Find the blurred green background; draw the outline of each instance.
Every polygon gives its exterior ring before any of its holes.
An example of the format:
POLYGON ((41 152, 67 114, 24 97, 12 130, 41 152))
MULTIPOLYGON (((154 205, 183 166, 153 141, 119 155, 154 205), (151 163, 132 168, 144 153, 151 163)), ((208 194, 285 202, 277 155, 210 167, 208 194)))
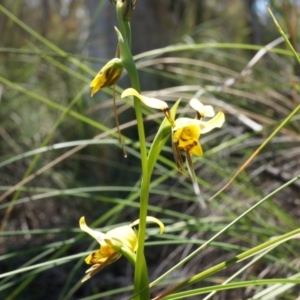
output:
MULTIPOLYGON (((118 141, 113 114, 112 89, 104 89, 91 99, 89 85, 94 76, 107 60, 115 56, 117 41, 113 26, 117 25, 114 6, 107 0, 0 0, 0 187, 2 195, 0 205, 1 226, 0 241, 0 299, 127 299, 133 280, 133 268, 123 259, 107 268, 80 287, 76 285, 88 267, 84 264, 85 251, 98 248, 87 235, 79 233, 78 219, 84 215, 88 223, 104 230, 122 222, 130 222, 138 218, 140 167, 138 141, 132 104, 129 99, 120 99, 119 92, 130 85, 125 73, 117 88, 117 107, 128 154, 125 159, 118 141), (22 185, 22 180, 31 174, 32 178, 22 185), (20 182, 13 192, 8 191, 20 182)), ((226 114, 226 123, 221 129, 200 138, 206 156, 194 159, 195 169, 204 198, 208 199, 224 185, 253 152, 299 103, 299 67, 283 41, 279 41, 272 49, 241 73, 261 47, 281 37, 265 8, 265 0, 139 0, 132 17, 132 49, 139 71, 142 91, 151 91, 150 95, 172 103, 182 97, 179 114, 192 115, 187 102, 193 97, 199 97, 203 103, 212 105, 226 114)), ((298 114, 272 141, 237 178, 232 185, 215 199, 209 202, 206 210, 201 209, 190 181, 177 172, 170 143, 165 146, 154 172, 150 198, 149 214, 161 218, 167 226, 167 232, 161 236, 150 230, 146 253, 151 279, 155 279, 256 202, 300 173, 300 115, 298 114)), ((243 219, 208 248, 169 278, 169 282, 179 281, 228 258, 244 249, 257 245, 272 237, 299 227, 300 215, 300 184, 298 180, 243 219)), ((239 279, 300 276, 299 242, 291 241, 275 250, 241 274, 239 279)), ((274 1, 268 2, 295 49, 299 51, 299 1, 274 1)), ((254 296, 262 291, 261 286, 217 293, 213 299, 263 299, 254 296)), ((163 117, 161 113, 144 108, 147 140, 150 144, 163 117)), ((234 266, 197 285, 202 286, 220 283, 241 267, 234 266)), ((295 299, 299 294, 300 287, 291 285, 270 299, 295 299)), ((162 288, 154 287, 153 296, 162 288)))

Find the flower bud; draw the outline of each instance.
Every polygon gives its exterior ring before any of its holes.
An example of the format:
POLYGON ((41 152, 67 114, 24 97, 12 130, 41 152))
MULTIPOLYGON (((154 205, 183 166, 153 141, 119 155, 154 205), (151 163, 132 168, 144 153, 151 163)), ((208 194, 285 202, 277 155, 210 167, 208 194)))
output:
POLYGON ((123 70, 123 64, 122 64, 120 59, 118 58, 114 58, 110 60, 110 61, 106 63, 93 80, 90 85, 91 88, 92 86, 91 96, 92 96, 98 91, 103 88, 108 87, 113 85, 117 82, 121 75, 123 70))
POLYGON ((111 3, 115 6, 116 6, 119 4, 122 10, 123 18, 124 20, 128 20, 129 21, 131 17, 133 10, 134 9, 136 5, 138 0, 110 0, 111 3))
POLYGON ((131 17, 133 10, 134 6, 133 5, 133 1, 131 0, 126 0, 122 2, 123 19, 129 21, 131 17))

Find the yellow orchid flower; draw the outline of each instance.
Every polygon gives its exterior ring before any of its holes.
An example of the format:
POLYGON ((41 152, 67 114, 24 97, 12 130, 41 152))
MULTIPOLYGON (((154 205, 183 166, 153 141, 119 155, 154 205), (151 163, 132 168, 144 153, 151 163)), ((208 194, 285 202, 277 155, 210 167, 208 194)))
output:
POLYGON ((194 98, 190 101, 191 107, 196 110, 197 114, 195 119, 187 118, 179 118, 175 120, 171 117, 169 108, 166 102, 155 98, 150 98, 139 94, 136 90, 130 88, 123 91, 121 97, 134 96, 140 99, 143 103, 149 107, 162 110, 171 125, 172 131, 172 143, 175 161, 178 168, 185 176, 189 176, 186 171, 180 152, 181 151, 185 151, 190 176, 195 183, 196 181, 196 177, 193 169, 193 165, 191 155, 199 156, 203 156, 203 151, 199 141, 200 135, 208 132, 215 128, 220 128, 223 124, 225 120, 224 112, 220 112, 215 116, 213 107, 209 105, 204 105, 198 100, 194 98), (201 120, 206 117, 214 117, 207 121, 201 120))
MULTIPOLYGON (((90 86, 92 89, 91 93, 91 97, 97 92, 103 88, 107 87, 112 86, 116 83, 121 76, 123 69, 123 65, 120 58, 113 58, 103 66, 103 67, 91 82, 90 86)), ((117 113, 116 109, 115 94, 115 88, 113 88, 113 99, 114 113, 116 124, 119 136, 119 139, 123 149, 124 157, 127 157, 126 151, 125 151, 123 139, 121 133, 119 126, 119 122, 117 113)))
POLYGON ((195 125, 187 125, 189 126, 182 127, 176 130, 173 129, 172 140, 177 146, 179 150, 183 151, 188 152, 196 156, 201 156, 203 155, 203 151, 201 146, 199 142, 200 134, 200 130, 199 126, 195 125))
POLYGON ((215 117, 214 116, 215 114, 212 106, 208 105, 203 105, 200 101, 194 98, 190 102, 191 107, 197 111, 196 119, 186 118, 180 118, 175 120, 171 119, 169 113, 169 109, 167 103, 161 100, 140 95, 137 91, 132 88, 130 88, 123 91, 121 97, 134 96, 140 99, 143 103, 149 107, 162 110, 165 114, 169 121, 172 127, 172 140, 177 146, 179 150, 192 154, 196 156, 202 156, 203 152, 201 146, 199 142, 200 135, 208 132, 215 128, 220 128, 223 124, 225 120, 224 112, 219 112, 215 117), (214 117, 208 121, 201 121, 205 117, 214 117))
POLYGON ((91 83, 90 86, 92 88, 91 95, 92 96, 97 92, 103 88, 108 87, 114 85, 121 76, 123 69, 123 65, 120 59, 118 58, 113 58, 103 66, 103 67, 95 77, 91 83))
POLYGON ((204 121, 196 119, 186 118, 180 118, 175 120, 175 125, 172 129, 172 141, 177 144, 179 150, 187 152, 196 156, 202 156, 203 152, 199 140, 201 134, 206 133, 216 128, 220 128, 223 124, 225 120, 224 112, 219 112, 215 117, 208 121, 204 121))
MULTIPOLYGON (((100 232, 92 229, 88 227, 85 221, 85 217, 81 217, 79 223, 81 229, 93 237, 100 245, 100 249, 94 252, 84 259, 86 263, 92 265, 92 267, 86 271, 87 275, 82 279, 82 283, 87 280, 97 273, 106 266, 114 262, 119 259, 122 255, 120 250, 122 246, 123 247, 130 252, 135 253, 138 247, 138 240, 135 231, 131 228, 139 224, 139 220, 134 221, 133 223, 115 228, 105 233, 100 232)), ((149 222, 153 222, 157 223, 160 227, 160 233, 164 232, 164 224, 160 221, 153 217, 147 216, 146 221, 149 222)))

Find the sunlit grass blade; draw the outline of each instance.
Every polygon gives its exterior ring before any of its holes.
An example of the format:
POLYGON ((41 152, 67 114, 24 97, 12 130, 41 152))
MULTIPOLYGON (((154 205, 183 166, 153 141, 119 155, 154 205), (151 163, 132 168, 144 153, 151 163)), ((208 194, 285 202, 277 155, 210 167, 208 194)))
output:
POLYGON ((182 265, 194 257, 207 247, 211 242, 215 240, 222 234, 242 219, 248 214, 258 207, 271 197, 273 196, 280 191, 287 187, 300 178, 300 175, 299 175, 277 189, 259 201, 251 207, 222 229, 205 243, 202 245, 196 250, 183 259, 182 258, 181 262, 173 267, 150 284, 151 287, 155 285, 182 265))
MULTIPOLYGON (((300 228, 290 232, 282 236, 278 237, 274 237, 273 239, 237 255, 231 259, 216 265, 211 268, 196 275, 188 279, 183 282, 160 295, 154 298, 153 300, 168 299, 178 299, 176 294, 168 297, 168 295, 172 294, 177 291, 182 289, 206 278, 224 269, 233 264, 238 263, 262 252, 266 253, 269 248, 273 249, 284 243, 291 239, 298 238, 300 233, 300 228)), ((230 284, 226 284, 222 287, 225 289, 230 284)), ((300 283, 300 279, 296 280, 300 283)), ((184 295, 180 293, 180 297, 184 295)), ((189 292, 186 293, 189 294, 189 292)))

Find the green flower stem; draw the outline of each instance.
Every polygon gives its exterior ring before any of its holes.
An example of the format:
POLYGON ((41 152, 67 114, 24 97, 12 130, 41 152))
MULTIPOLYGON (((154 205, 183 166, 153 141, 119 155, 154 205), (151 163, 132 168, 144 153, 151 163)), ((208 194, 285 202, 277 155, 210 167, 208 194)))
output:
POLYGON ((131 26, 129 21, 125 21, 126 23, 125 29, 126 31, 127 40, 129 48, 131 49, 132 36, 131 33, 131 26))
MULTIPOLYGON (((157 133, 155 136, 148 154, 148 169, 150 174, 152 174, 155 164, 163 147, 166 142, 170 137, 172 129, 170 123, 166 117, 165 117, 159 128, 157 133)), ((170 111, 170 115, 172 119, 175 119, 176 112, 179 104, 180 102, 180 98, 173 106, 171 110, 170 111)))
MULTIPOLYGON (((135 295, 135 299, 141 299, 145 300, 150 299, 149 282, 146 262, 144 256, 144 242, 146 227, 146 220, 148 205, 150 180, 151 176, 148 170, 147 151, 141 104, 140 100, 134 97, 134 105, 137 122, 138 133, 139 137, 142 171, 142 177, 140 195, 140 213, 139 217, 140 221, 139 226, 138 239, 137 262, 135 266, 134 291, 135 295)), ((137 70, 130 50, 131 38, 129 22, 123 19, 123 15, 124 1, 118 0, 116 4, 117 17, 119 30, 115 28, 118 38, 120 50, 120 57, 125 68, 130 78, 132 87, 140 93, 140 85, 137 70)))
MULTIPOLYGON (((149 283, 148 277, 148 273, 146 268, 143 268, 142 271, 141 281, 142 283, 142 289, 137 292, 133 297, 133 298, 137 298, 140 297, 140 299, 145 299, 139 296, 142 294, 143 290, 147 290, 148 288, 148 281, 149 283), (144 282, 145 279, 147 279, 148 280, 144 282)), ((119 251, 120 251, 133 266, 136 266, 136 255, 129 250, 129 249, 125 247, 121 247, 119 251)), ((145 261, 142 263, 146 265, 146 261, 144 256, 143 255, 143 260, 145 261)))
POLYGON ((136 263, 136 255, 130 250, 126 247, 124 246, 122 246, 119 250, 127 259, 134 267, 136 263))

